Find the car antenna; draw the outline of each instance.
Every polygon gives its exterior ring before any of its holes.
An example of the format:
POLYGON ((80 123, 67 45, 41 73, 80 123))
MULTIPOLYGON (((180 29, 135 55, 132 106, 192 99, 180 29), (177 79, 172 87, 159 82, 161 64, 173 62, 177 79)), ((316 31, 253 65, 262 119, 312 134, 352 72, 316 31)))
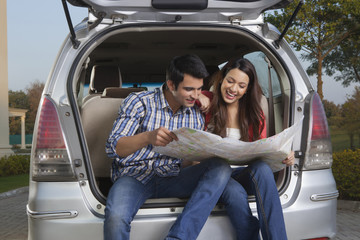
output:
POLYGON ((301 7, 304 3, 304 0, 300 0, 300 1, 295 10, 290 19, 286 25, 284 29, 278 39, 273 42, 273 46, 274 45, 276 49, 279 49, 279 44, 280 42, 284 37, 289 28, 296 16, 301 7))
POLYGON ((67 21, 69 27, 70 33, 71 34, 70 39, 75 50, 76 49, 79 47, 80 43, 81 42, 76 39, 76 35, 72 24, 71 18, 69 12, 68 6, 67 5, 66 0, 62 0, 62 2, 63 6, 67 21))

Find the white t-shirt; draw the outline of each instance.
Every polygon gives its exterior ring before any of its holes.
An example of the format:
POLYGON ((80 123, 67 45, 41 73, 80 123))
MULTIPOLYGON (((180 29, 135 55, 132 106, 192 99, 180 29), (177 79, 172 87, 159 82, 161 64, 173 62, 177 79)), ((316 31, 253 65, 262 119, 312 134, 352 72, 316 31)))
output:
POLYGON ((241 136, 240 131, 240 129, 234 128, 226 128, 226 137, 239 140, 241 136))

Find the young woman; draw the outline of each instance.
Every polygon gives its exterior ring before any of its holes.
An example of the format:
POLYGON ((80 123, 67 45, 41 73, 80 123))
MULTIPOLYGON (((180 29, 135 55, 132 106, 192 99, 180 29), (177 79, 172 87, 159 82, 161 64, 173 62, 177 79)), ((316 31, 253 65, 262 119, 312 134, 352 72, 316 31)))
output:
MULTIPOLYGON (((213 92, 203 91, 203 96, 200 100, 202 110, 206 113, 205 117, 207 126, 207 130, 223 137, 235 138, 244 141, 254 141, 266 137, 266 130, 265 117, 260 104, 262 91, 258 82, 255 68, 249 60, 242 58, 230 60, 217 74, 213 80, 213 92)), ((240 167, 234 170, 232 177, 242 185, 250 196, 255 194, 260 227, 263 239, 287 239, 282 209, 273 173, 269 166, 264 161, 257 161, 245 167, 240 167)), ((289 166, 294 164, 294 154, 292 151, 289 156, 282 162, 289 166)))

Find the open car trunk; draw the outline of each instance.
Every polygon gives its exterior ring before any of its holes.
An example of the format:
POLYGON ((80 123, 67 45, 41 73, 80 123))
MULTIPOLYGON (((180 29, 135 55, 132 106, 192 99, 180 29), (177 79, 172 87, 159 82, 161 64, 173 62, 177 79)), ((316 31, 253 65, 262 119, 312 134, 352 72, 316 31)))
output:
MULTIPOLYGON (((110 172, 112 160, 108 158, 105 152, 105 144, 123 99, 132 91, 150 90, 161 85, 165 80, 165 70, 170 60, 175 56, 189 53, 198 55, 204 62, 209 71, 210 75, 217 71, 229 58, 242 56, 252 61, 256 68, 260 84, 266 100, 263 104, 265 115, 268 116, 269 108, 274 114, 274 124, 270 125, 267 120, 268 136, 280 132, 289 125, 290 93, 290 81, 280 59, 270 50, 269 43, 261 43, 257 37, 245 28, 231 26, 217 27, 205 25, 173 24, 152 24, 144 25, 130 24, 126 26, 115 26, 99 35, 94 42, 89 43, 85 52, 88 60, 80 75, 76 85, 77 102, 81 116, 82 126, 87 146, 89 169, 89 177, 94 179, 92 189, 100 202, 105 203, 106 196, 111 185, 110 172), (272 84, 273 107, 268 107, 269 97, 269 72, 272 84), (268 64, 267 59, 272 63, 268 64)), ((152 207, 185 204, 182 200, 177 199, 159 200, 152 199, 146 202, 143 207, 152 207)), ((274 174, 280 194, 282 190, 286 187, 289 171, 285 169, 274 174)), ((207 78, 204 82, 206 90, 212 86, 207 78)), ((254 28, 258 26, 248 26, 254 28)))

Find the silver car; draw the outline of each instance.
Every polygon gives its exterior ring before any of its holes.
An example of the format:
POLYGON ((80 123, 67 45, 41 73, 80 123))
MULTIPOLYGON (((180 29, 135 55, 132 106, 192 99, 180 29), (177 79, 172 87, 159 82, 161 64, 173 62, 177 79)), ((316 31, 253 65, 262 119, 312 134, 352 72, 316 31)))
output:
MULTIPOLYGON (((336 233, 336 209, 338 192, 331 169, 332 161, 332 150, 327 122, 321 101, 295 55, 285 40, 279 38, 280 32, 272 25, 263 21, 264 10, 280 8, 287 5, 287 0, 195 0, 191 1, 177 0, 69 0, 63 1, 66 14, 68 3, 89 9, 89 16, 73 28, 71 16, 67 15, 70 32, 59 52, 46 84, 39 107, 32 148, 29 198, 27 209, 29 228, 28 238, 33 240, 80 239, 103 239, 104 210, 108 191, 111 186, 110 173, 112 160, 105 153, 105 143, 123 100, 130 92, 154 89, 165 81, 165 69, 171 57, 188 53, 196 54, 204 61, 210 74, 216 72, 231 57, 242 56, 252 61, 256 68, 264 95, 263 110, 267 118, 268 136, 278 133, 304 117, 301 133, 296 136, 293 143, 297 164, 274 174, 282 205, 289 239, 333 238, 336 233)), ((186 203, 186 199, 167 198, 163 199, 149 199, 140 209, 132 223, 131 240, 154 240, 163 239, 186 203)), ((235 240, 235 232, 228 218, 224 207, 219 204, 213 210, 199 236, 199 240, 235 240)), ((254 215, 257 215, 254 197, 249 195, 249 203, 254 215)))

